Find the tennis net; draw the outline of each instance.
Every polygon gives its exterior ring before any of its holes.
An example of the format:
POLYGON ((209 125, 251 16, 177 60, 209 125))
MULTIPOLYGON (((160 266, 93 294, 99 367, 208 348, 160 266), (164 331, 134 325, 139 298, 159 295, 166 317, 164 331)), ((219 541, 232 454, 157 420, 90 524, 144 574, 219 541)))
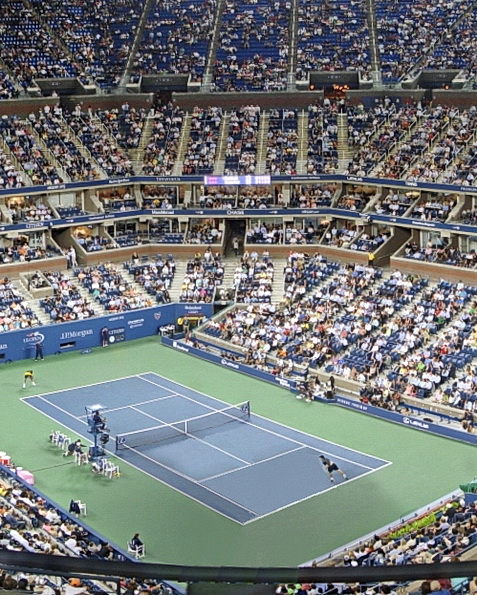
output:
POLYGON ((250 401, 245 402, 219 410, 170 424, 165 424, 148 429, 119 434, 116 437, 116 451, 127 448, 136 448, 150 444, 158 443, 180 437, 188 436, 192 436, 201 431, 220 426, 235 421, 249 418, 250 414, 250 401))

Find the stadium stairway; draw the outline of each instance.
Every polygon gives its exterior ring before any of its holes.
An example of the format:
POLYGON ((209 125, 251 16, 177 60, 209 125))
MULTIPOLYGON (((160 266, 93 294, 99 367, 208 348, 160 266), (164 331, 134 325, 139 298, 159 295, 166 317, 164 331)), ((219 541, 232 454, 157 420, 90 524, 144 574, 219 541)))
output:
POLYGON ((264 174, 266 166, 267 144, 267 137, 269 125, 269 111, 266 112, 262 112, 260 126, 258 134, 257 143, 257 155, 256 174, 264 174))
POLYGON ((150 114, 146 119, 143 131, 141 137, 139 145, 136 149, 130 150, 130 154, 133 167, 134 171, 137 175, 143 175, 144 152, 149 142, 153 128, 154 123, 154 119, 150 114))
POLYGON ((347 167, 351 158, 352 152, 349 147, 348 140, 348 130, 347 113, 340 113, 337 120, 338 126, 338 150, 339 170, 342 171, 346 170, 347 167))
POLYGON ((234 277, 235 270, 240 260, 234 256, 232 257, 223 258, 224 270, 223 282, 221 287, 224 287, 232 291, 235 296, 234 277))
POLYGON ((307 157, 308 143, 308 137, 307 133, 308 129, 308 111, 303 109, 302 109, 298 116, 298 131, 299 145, 297 157, 297 173, 302 175, 306 174, 307 157))
POLYGON ((184 158, 187 147, 188 141, 190 137, 191 116, 188 112, 184 118, 179 146, 176 161, 173 168, 172 175, 174 176, 178 176, 182 175, 184 158))
POLYGON ((284 270, 287 263, 287 258, 273 258, 274 269, 274 273, 272 286, 272 290, 271 303, 276 305, 280 304, 283 300, 284 296, 284 270))
POLYGON ((169 291, 170 296, 172 303, 181 301, 179 299, 181 293, 183 281, 186 273, 187 265, 187 259, 180 259, 176 261, 176 269, 173 281, 169 291))

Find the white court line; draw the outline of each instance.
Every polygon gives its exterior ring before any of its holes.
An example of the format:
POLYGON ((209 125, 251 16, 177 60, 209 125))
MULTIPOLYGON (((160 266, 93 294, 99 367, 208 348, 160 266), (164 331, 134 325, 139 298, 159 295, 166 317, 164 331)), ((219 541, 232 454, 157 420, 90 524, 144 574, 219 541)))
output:
MULTIPOLYGON (((133 404, 137 407, 139 406, 173 398, 177 396, 181 396, 180 393, 172 393, 172 394, 162 397, 148 400, 140 402, 133 404)), ((132 405, 127 405, 123 406, 114 408, 106 409, 106 412, 109 413, 123 410, 132 408, 132 405)), ((79 418, 77 419, 86 418, 86 415, 82 415, 77 417, 79 418)), ((140 412, 145 414, 144 412, 140 412)))
MULTIPOLYGON (((205 501, 194 497, 190 493, 183 491, 153 474, 119 456, 110 449, 106 448, 104 449, 113 456, 119 462, 124 463, 168 487, 181 494, 202 505, 216 513, 238 524, 243 525, 250 521, 241 522, 210 505, 205 501)), ((197 481, 155 460, 134 449, 134 453, 172 472, 197 485, 203 489, 217 496, 254 515, 257 515, 257 513, 226 497, 205 486, 201 486, 197 481)), ((35 406, 27 401, 34 396, 20 398, 29 406, 37 412, 41 413, 48 419, 70 431, 73 431, 71 427, 66 426, 55 418, 35 406)), ((53 404, 39 395, 34 398, 38 398, 53 406, 53 404)), ((258 515, 256 519, 251 519, 251 521, 259 519, 258 515)), ((83 436, 87 441, 92 441, 83 436)), ((70 413, 68 417, 73 417, 70 413)))
MULTIPOLYGON (((373 469, 358 476, 342 482, 333 484, 329 488, 288 504, 261 515, 218 493, 211 489, 207 486, 203 486, 196 481, 176 471, 138 451, 133 451, 138 455, 149 460, 155 464, 168 470, 198 485, 203 489, 215 495, 254 515, 255 517, 243 522, 239 521, 235 518, 228 515, 207 503, 206 501, 195 497, 190 493, 184 491, 163 480, 139 466, 118 456, 112 450, 104 449, 114 456, 118 461, 131 467, 143 473, 152 479, 159 482, 167 487, 207 508, 215 513, 240 525, 244 526, 267 517, 326 492, 335 489, 359 479, 393 463, 390 462, 381 468, 373 469)), ((70 427, 66 426, 53 417, 27 402, 31 397, 24 397, 20 399, 36 411, 40 411, 44 416, 50 419, 55 423, 62 426, 71 431, 70 427)), ((50 404, 46 399, 42 399, 50 404)))
MULTIPOLYGON (((143 375, 148 374, 155 376, 160 379, 165 379, 171 384, 185 388, 187 391, 201 395, 213 400, 221 404, 225 402, 173 380, 169 379, 151 371, 130 375, 111 380, 108 380, 70 389, 64 389, 21 398, 26 401, 31 398, 40 397, 55 407, 73 417, 72 415, 44 398, 45 395, 68 392, 85 388, 133 378, 137 378, 166 390, 171 390, 171 388, 143 377, 143 375)), ((335 446, 341 450, 347 450, 375 460, 390 464, 391 462, 333 442, 286 425, 257 414, 253 413, 254 416, 284 427, 295 432, 299 432, 312 438, 329 444, 335 446)), ((245 420, 241 420, 256 428, 298 445, 304 445, 300 441, 293 439, 245 420)), ((323 453, 340 460, 349 462, 368 469, 373 468, 366 465, 360 464, 353 460, 328 451, 323 451, 323 453)), ((182 396, 188 400, 214 411, 213 407, 178 392, 176 396, 182 396)), ((127 409, 133 407, 129 405, 117 409, 127 409)), ((166 397, 159 397, 158 399, 154 399, 148 402, 153 402, 166 397)), ((319 450, 315 447, 310 446, 311 449, 319 450)), ((385 467, 382 464, 379 468, 385 467)))
MULTIPOLYGON (((20 399, 37 412, 39 412, 46 417, 52 420, 54 423, 63 427, 70 432, 77 434, 79 433, 69 426, 67 426, 56 418, 50 415, 41 409, 32 404, 27 401, 33 397, 25 397, 20 399)), ((71 414, 67 412, 64 412, 67 416, 72 418, 77 421, 80 421, 86 426, 86 423, 79 420, 71 414)), ((34 397, 37 398, 42 400, 54 407, 54 405, 49 401, 38 395, 34 397)), ((85 436, 81 436, 86 440, 92 444, 91 439, 85 436)), ((61 409, 57 407, 57 409, 61 409)))
MULTIPOLYGON (((196 390, 183 384, 177 383, 175 381, 169 380, 169 382, 186 389, 191 392, 204 396, 215 401, 221 405, 225 404, 230 406, 230 404, 205 393, 196 390)), ((177 393, 177 395, 189 401, 202 406, 216 412, 217 408, 197 400, 183 393, 177 393)), ((167 389, 165 386, 147 379, 143 378, 139 375, 138 377, 142 380, 144 380, 160 388, 167 389)), ((161 378, 167 379, 159 375, 154 372, 145 372, 142 374, 152 374, 161 378)))
POLYGON ((330 487, 295 501, 273 510, 258 517, 242 523, 243 525, 247 525, 251 523, 277 513, 297 504, 304 502, 314 497, 325 493, 333 489, 339 488, 343 486, 347 485, 354 481, 359 480, 364 477, 393 464, 389 462, 381 467, 371 469, 368 471, 352 478, 335 483, 331 484, 330 487))
MULTIPOLYGON (((259 418, 264 419, 277 425, 282 426, 294 432, 297 432, 337 447, 342 450, 347 450, 378 461, 390 464, 393 462, 363 452, 325 439, 279 422, 252 412, 252 415, 259 418)), ((169 380, 172 383, 194 393, 207 397, 222 403, 224 402, 216 398, 191 388, 186 385, 175 381, 169 380)), ((296 444, 300 444, 300 442, 284 436, 280 434, 275 434, 284 439, 295 442, 296 444)), ((332 456, 350 462, 354 462, 353 460, 333 454, 332 456)), ((148 371, 143 374, 151 374, 161 378, 165 378, 154 372, 148 371)), ((267 429, 260 426, 255 426, 261 429, 265 430, 267 429)), ((201 404, 207 407, 207 405, 199 402, 201 404)), ((384 465, 378 468, 384 467, 384 465)))
MULTIPOLYGON (((183 473, 174 468, 170 467, 164 463, 157 460, 135 449, 130 449, 135 455, 139 455, 144 458, 166 469, 174 474, 179 476, 208 491, 219 497, 250 513, 256 515, 256 512, 233 500, 206 486, 202 486, 198 481, 183 473)), ((160 481, 166 485, 172 487, 169 483, 163 481, 156 477, 160 481)), ((190 495, 186 492, 182 492, 181 490, 176 490, 188 496, 190 495)), ((115 455, 121 460, 126 460, 120 457, 122 456, 115 455)), ((211 509, 215 510, 217 509, 213 508, 211 509)), ((202 503, 199 499, 198 501, 202 503)))
POLYGON ((199 483, 205 482, 223 476, 255 466, 255 465, 273 460, 297 451, 305 449, 304 445, 303 447, 299 447, 295 449, 269 457, 260 461, 254 462, 244 466, 231 470, 211 476, 198 480, 199 483))
MULTIPOLYGON (((306 446, 330 457, 351 463, 366 469, 374 469, 374 467, 360 463, 352 459, 324 450, 320 449, 315 446, 310 446, 302 442, 251 422, 245 420, 241 420, 258 429, 269 433, 280 438, 299 445, 306 446)), ((282 426, 292 431, 302 433, 312 438, 329 444, 335 446, 341 450, 347 450, 375 460, 377 462, 391 463, 391 462, 333 442, 296 429, 286 425, 253 413, 256 417, 270 421, 277 425, 282 426)), ((165 379, 173 385, 181 386, 190 392, 205 396, 222 404, 225 402, 180 383, 166 378, 154 372, 150 371, 137 375, 137 378, 166 390, 171 390, 171 388, 142 376, 146 374, 150 374, 160 379, 165 379)), ((190 401, 205 407, 213 411, 217 410, 211 406, 201 402, 184 394, 178 393, 178 395, 190 401)), ((381 464, 378 469, 384 467, 381 464)))
MULTIPOLYGON (((318 437, 262 416, 254 414, 257 417, 299 433, 305 434, 315 440, 320 440, 341 449, 345 449, 368 457, 377 461, 383 461, 387 464, 376 468, 366 467, 370 470, 362 474, 345 482, 334 484, 327 489, 316 493, 299 500, 295 500, 284 506, 273 510, 263 515, 258 515, 257 512, 250 510, 229 498, 217 493, 206 486, 201 485, 199 482, 182 474, 175 469, 171 469, 162 463, 143 454, 138 451, 134 451, 144 458, 188 480, 206 490, 216 495, 225 501, 229 501, 239 508, 246 510, 256 517, 242 523, 200 499, 195 498, 194 496, 177 488, 138 466, 122 458, 115 455, 117 459, 142 472, 165 485, 221 515, 241 525, 245 525, 275 513, 316 496, 329 490, 338 487, 344 483, 348 483, 392 464, 390 461, 385 461, 381 459, 318 437)), ((70 389, 64 389, 21 398, 37 411, 39 409, 26 401, 37 397, 74 419, 79 419, 68 412, 57 406, 46 399, 44 395, 68 392, 79 390, 88 386, 95 386, 132 378, 138 378, 164 389, 171 390, 171 388, 148 380, 136 374, 116 379, 104 381, 70 389)), ((253 427, 270 433, 299 445, 299 448, 292 450, 298 450, 305 447, 314 449, 307 445, 247 421, 241 420, 244 423, 248 423, 253 427)), ((173 385, 179 386, 184 388, 191 393, 204 396, 220 404, 227 403, 190 387, 172 380, 166 379, 173 385)), ((211 406, 191 398, 178 392, 176 396, 181 396, 204 407, 212 410, 216 410, 211 406)), ((56 423, 61 425, 72 432, 72 428, 66 426, 54 418, 40 410, 41 413, 56 423)), ((330 456, 362 466, 364 466, 355 461, 334 454, 330 456)), ((153 372, 144 372, 143 374, 149 373, 159 378, 165 378, 153 372)), ((147 402, 154 402, 166 397, 161 397, 157 399, 153 399, 147 402)), ((125 406, 117 409, 126 409, 132 406, 125 406)), ((291 450, 276 456, 283 455, 293 451, 291 450)), ((234 456, 229 453, 224 452, 227 456, 234 456)), ((207 446, 213 446, 206 442, 207 446)))
POLYGON ((42 397, 46 395, 54 394, 65 393, 82 390, 82 389, 100 385, 110 383, 116 382, 133 378, 137 378, 140 377, 136 374, 132 374, 123 377, 106 380, 93 383, 85 385, 78 386, 70 388, 65 388, 52 391, 48 391, 47 393, 38 393, 38 394, 25 397, 21 397, 21 401, 27 401, 28 399, 32 399, 36 397, 42 397))
MULTIPOLYGON (((191 438, 208 446, 242 463, 245 463, 246 466, 252 464, 250 462, 240 458, 224 450, 219 447, 209 443, 206 440, 202 439, 195 435, 184 432, 182 434, 184 437, 191 438)), ((167 427, 175 424, 173 423, 171 424, 163 422, 160 419, 149 416, 151 418, 161 422, 162 426, 167 427)), ((126 447, 127 445, 127 433, 123 433, 126 435, 126 447)), ((132 410, 136 407, 131 406, 132 410)), ((174 423, 181 423, 180 421, 174 423)), ((181 429, 177 431, 182 432, 181 429)), ((241 419, 236 421, 242 421, 241 419)), ((159 442, 156 444, 160 444, 160 440, 159 442)), ((143 415, 148 415, 147 413, 143 415)))

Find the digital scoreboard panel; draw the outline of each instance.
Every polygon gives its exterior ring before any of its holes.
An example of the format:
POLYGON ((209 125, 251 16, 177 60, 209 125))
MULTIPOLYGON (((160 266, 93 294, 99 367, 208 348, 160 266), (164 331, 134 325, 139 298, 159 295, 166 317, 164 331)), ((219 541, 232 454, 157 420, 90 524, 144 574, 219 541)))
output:
POLYGON ((229 175, 217 176, 209 175, 204 177, 204 186, 214 186, 229 185, 233 186, 250 185, 270 185, 271 181, 271 175, 247 175, 243 176, 235 175, 229 175))

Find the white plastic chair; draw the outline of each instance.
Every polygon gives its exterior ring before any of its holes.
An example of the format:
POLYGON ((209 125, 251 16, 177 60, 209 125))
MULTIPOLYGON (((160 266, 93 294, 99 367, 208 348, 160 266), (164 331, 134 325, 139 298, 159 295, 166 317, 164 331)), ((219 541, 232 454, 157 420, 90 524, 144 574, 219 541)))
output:
POLYGON ((83 452, 75 451, 74 454, 74 460, 75 464, 79 465, 83 465, 88 463, 88 457, 87 453, 83 452))
POLYGON ((133 554, 136 559, 141 559, 145 557, 145 547, 144 545, 138 546, 133 545, 130 541, 127 544, 127 552, 131 554, 133 554))
POLYGON ((119 469, 118 465, 115 464, 110 461, 106 461, 103 472, 105 476, 111 479, 115 477, 119 476, 119 469))
POLYGON ((80 514, 76 516, 87 516, 87 508, 85 503, 80 500, 76 500, 75 503, 78 507, 79 513, 80 514))
POLYGON ((71 438, 68 436, 64 435, 61 447, 63 448, 61 449, 65 451, 67 450, 69 445, 71 442, 71 438))

